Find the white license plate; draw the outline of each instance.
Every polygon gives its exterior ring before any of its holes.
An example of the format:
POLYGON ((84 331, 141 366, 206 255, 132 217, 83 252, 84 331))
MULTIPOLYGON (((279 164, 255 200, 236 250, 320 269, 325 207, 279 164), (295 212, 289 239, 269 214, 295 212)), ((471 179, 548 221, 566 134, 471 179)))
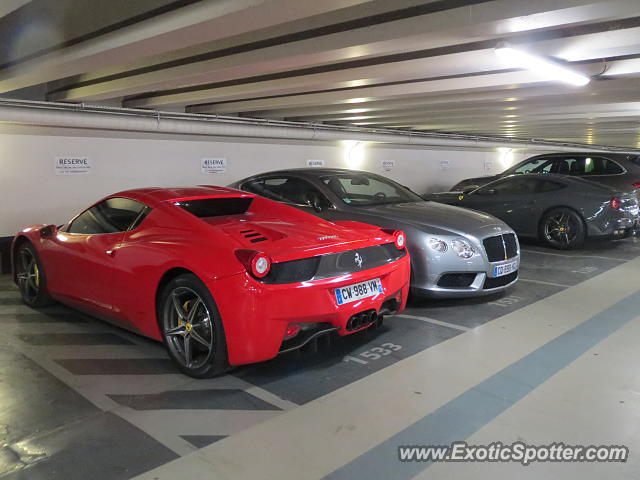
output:
POLYGON ((518 261, 513 262, 493 267, 493 278, 504 276, 514 272, 518 269, 518 261))
POLYGON ((334 292, 338 305, 341 305, 359 300, 365 298, 371 297, 384 292, 380 278, 370 280, 350 285, 335 289, 334 292))

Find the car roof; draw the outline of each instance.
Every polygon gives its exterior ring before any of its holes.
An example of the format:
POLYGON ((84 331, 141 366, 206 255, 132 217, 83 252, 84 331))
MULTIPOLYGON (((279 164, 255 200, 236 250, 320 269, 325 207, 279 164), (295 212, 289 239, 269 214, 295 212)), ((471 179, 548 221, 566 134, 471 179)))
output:
POLYGON ((254 195, 234 189, 226 187, 203 185, 192 187, 156 187, 132 189, 123 191, 108 196, 111 197, 126 197, 138 201, 147 205, 152 206, 164 201, 175 201, 200 198, 222 198, 231 196, 246 197, 253 197, 254 195))
POLYGON ((619 152, 597 151, 576 151, 572 152, 556 152, 540 154, 527 157, 525 161, 533 158, 542 157, 556 157, 560 156, 564 157, 579 156, 598 156, 605 157, 617 160, 621 160, 634 159, 638 157, 638 154, 619 152))
POLYGON ((266 172, 254 175, 249 178, 252 178, 266 176, 266 175, 271 176, 293 174, 311 177, 319 177, 332 174, 369 174, 379 176, 376 173, 367 171, 341 168, 328 168, 309 167, 305 168, 300 168, 286 169, 266 172))

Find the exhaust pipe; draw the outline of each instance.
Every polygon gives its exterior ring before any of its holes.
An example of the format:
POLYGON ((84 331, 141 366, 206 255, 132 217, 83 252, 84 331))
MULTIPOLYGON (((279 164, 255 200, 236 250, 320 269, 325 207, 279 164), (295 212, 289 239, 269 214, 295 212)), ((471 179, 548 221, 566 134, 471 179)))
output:
POLYGON ((372 325, 376 323, 379 317, 377 312, 374 310, 368 310, 370 311, 361 312, 352 316, 348 321, 346 326, 346 330, 351 331, 359 329, 363 327, 372 325))

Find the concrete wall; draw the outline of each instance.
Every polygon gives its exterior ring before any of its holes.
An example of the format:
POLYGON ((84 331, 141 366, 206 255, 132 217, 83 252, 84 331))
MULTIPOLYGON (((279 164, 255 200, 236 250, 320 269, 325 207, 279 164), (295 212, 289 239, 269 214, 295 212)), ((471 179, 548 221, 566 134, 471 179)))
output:
POLYGON ((196 137, 171 137, 146 134, 121 133, 11 126, 0 127, 0 237, 13 235, 20 226, 32 223, 62 223, 90 203, 112 192, 134 187, 206 184, 224 185, 255 173, 284 168, 305 167, 308 159, 323 160, 326 166, 362 169, 384 174, 420 193, 445 190, 462 178, 498 172, 526 156, 527 152, 510 152, 494 150, 477 151, 413 148, 343 142, 332 144, 291 143, 196 137), (54 173, 54 159, 59 156, 87 156, 93 164, 88 175, 61 176, 54 173), (201 174, 201 158, 226 157, 228 165, 225 173, 201 174), (386 173, 381 166, 384 160, 395 160, 395 167, 386 173))

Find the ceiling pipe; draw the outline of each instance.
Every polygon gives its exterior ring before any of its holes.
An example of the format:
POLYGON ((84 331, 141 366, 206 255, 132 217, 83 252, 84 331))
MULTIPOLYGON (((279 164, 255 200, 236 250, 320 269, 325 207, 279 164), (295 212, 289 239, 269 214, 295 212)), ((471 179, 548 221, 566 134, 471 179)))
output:
POLYGON ((640 149, 636 149, 555 142, 533 139, 529 140, 452 134, 435 134, 384 129, 362 128, 232 117, 198 114, 180 113, 59 103, 0 99, 0 122, 25 125, 119 131, 130 131, 169 134, 315 141, 328 141, 351 140, 401 145, 433 147, 492 148, 500 147, 570 151, 607 151, 640 153, 640 149))

